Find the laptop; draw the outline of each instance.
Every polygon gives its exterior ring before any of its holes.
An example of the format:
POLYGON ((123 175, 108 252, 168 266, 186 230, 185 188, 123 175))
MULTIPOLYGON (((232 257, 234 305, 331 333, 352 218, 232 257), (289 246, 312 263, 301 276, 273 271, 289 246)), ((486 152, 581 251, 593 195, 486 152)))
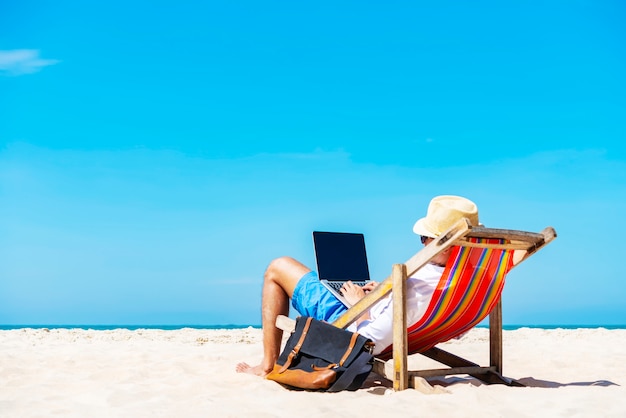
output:
POLYGON ((359 233, 328 232, 314 231, 313 236, 315 255, 318 275, 321 283, 347 307, 353 306, 340 294, 340 289, 346 281, 351 281, 356 284, 362 286, 370 280, 369 271, 364 239, 364 235, 359 233))

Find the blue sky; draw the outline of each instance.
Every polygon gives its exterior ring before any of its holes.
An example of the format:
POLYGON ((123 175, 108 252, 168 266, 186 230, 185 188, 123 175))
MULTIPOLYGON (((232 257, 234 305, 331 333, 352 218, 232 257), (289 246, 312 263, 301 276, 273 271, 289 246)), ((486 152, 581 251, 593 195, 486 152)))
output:
POLYGON ((626 204, 626 6, 620 1, 430 2, 307 1, 109 2, 100 5, 79 1, 5 1, 0 6, 0 324, 259 324, 262 275, 271 258, 288 254, 313 267, 312 229, 364 232, 373 278, 380 279, 421 247, 411 228, 435 194, 460 194, 475 201, 486 226, 536 231, 554 225, 560 237, 509 275, 504 297, 504 324, 626 324, 626 284, 621 263, 626 204))

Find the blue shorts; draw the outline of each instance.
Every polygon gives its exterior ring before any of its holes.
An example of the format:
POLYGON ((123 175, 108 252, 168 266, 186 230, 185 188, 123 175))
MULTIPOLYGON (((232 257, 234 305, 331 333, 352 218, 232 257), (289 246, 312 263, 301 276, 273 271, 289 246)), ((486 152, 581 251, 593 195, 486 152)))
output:
POLYGON ((294 290, 292 301, 292 305, 302 316, 309 316, 321 321, 332 322, 347 311, 347 307, 341 302, 320 283, 317 273, 312 271, 303 276, 298 282, 294 290))

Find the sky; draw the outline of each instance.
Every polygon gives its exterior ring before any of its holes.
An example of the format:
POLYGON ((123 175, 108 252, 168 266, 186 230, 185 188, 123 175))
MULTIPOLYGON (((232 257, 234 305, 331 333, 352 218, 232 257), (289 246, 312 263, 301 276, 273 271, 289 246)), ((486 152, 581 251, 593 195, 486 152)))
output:
POLYGON ((622 263, 626 205, 626 7, 622 1, 297 1, 116 1, 109 2, 0 0, 0 324, 259 325, 263 272, 272 259, 288 254, 314 269, 312 230, 364 232, 373 280, 383 280, 393 264, 405 261, 422 246, 411 228, 435 195, 452 194, 468 197, 476 203, 485 226, 538 232, 549 225, 557 229, 557 239, 509 273, 503 295, 503 323, 510 325, 626 325, 626 280, 622 263))

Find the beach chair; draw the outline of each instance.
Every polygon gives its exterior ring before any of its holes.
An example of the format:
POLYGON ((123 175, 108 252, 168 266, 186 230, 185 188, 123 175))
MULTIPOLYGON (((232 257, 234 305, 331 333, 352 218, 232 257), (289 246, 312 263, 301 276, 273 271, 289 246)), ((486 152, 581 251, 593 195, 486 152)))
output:
POLYGON ((374 372, 392 381, 395 391, 417 386, 415 377, 426 377, 467 374, 487 383, 499 383, 515 386, 522 386, 519 382, 502 376, 502 307, 500 299, 506 275, 512 269, 555 238, 556 231, 550 226, 539 233, 471 226, 467 219, 462 219, 403 264, 394 265, 390 276, 332 324, 345 329, 373 305, 393 290, 393 344, 378 355, 374 365, 374 372), (406 318, 406 279, 440 253, 452 246, 451 255, 425 314, 418 322, 407 329, 406 318), (434 346, 463 334, 483 320, 489 314, 490 356, 490 366, 482 366, 434 346), (408 371, 407 356, 418 352, 449 367, 446 368, 408 371), (386 359, 393 359, 393 370, 389 375, 385 369, 386 359))

